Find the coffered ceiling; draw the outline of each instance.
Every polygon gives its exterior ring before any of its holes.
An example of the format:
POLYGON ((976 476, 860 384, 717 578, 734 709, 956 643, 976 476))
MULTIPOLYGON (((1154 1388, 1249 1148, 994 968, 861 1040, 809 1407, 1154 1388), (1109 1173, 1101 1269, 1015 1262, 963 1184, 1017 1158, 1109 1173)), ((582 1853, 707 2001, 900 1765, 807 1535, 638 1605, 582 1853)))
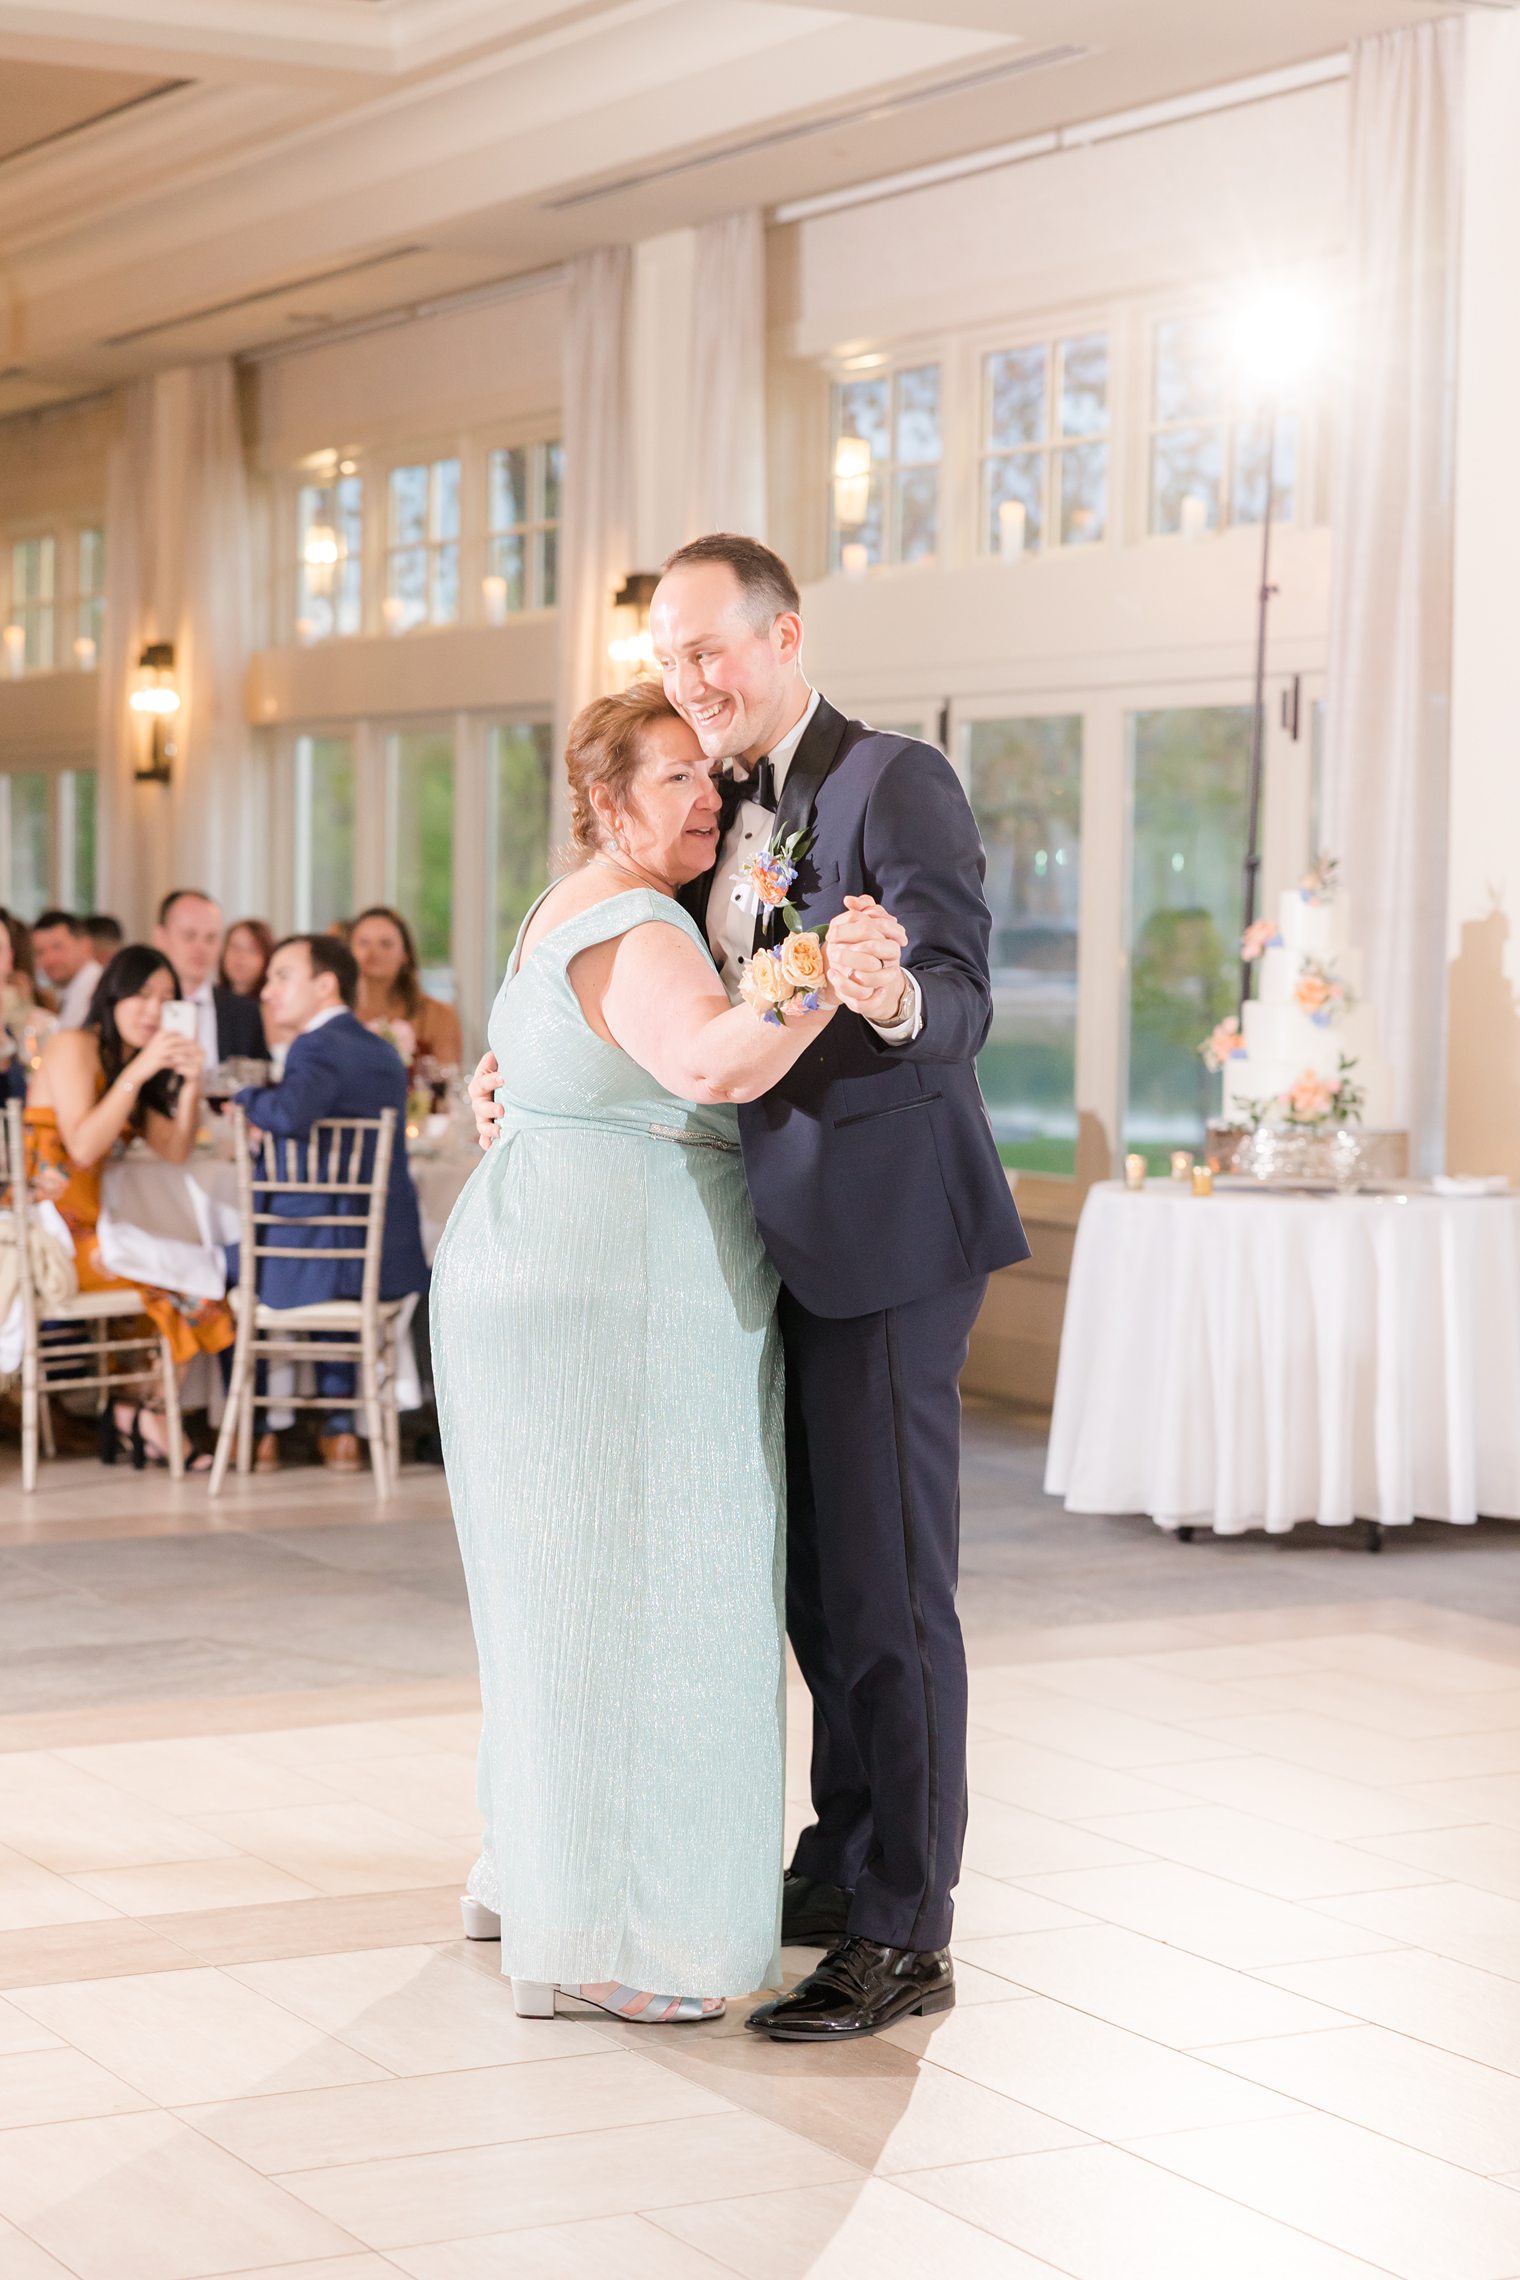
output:
POLYGON ((0 0, 0 414, 68 397, 163 363, 251 348, 544 267, 589 244, 643 235, 747 204, 785 201, 1329 54, 1356 37, 1451 12, 1448 0, 737 0, 0 0))

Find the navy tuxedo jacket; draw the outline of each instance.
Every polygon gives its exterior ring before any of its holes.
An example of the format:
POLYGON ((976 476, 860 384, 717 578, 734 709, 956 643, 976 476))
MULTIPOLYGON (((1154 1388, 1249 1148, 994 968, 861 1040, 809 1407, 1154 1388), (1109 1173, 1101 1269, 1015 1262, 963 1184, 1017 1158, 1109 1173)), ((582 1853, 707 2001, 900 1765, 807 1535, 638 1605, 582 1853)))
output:
MULTIPOLYGON (((947 1289, 1030 1255, 974 1071, 992 1016, 984 850, 963 788, 943 755, 923 742, 846 719, 821 699, 790 765, 779 803, 778 828, 813 830, 792 896, 805 926, 839 915, 845 894, 871 894, 903 924, 909 939, 903 955, 922 992, 924 1027, 912 1042, 889 1046, 860 1017, 843 1010, 770 1093, 739 1108, 748 1189, 766 1248, 791 1293, 812 1313, 831 1318, 865 1315, 947 1289)), ((704 927, 710 872, 682 897, 704 927)))
POLYGON ((241 995, 223 985, 215 985, 212 992, 216 1019, 218 1060, 225 1060, 233 1057, 267 1060, 269 1056, 258 998, 241 995))
MULTIPOLYGON (((417 1199, 405 1152, 406 1071, 395 1049, 345 1010, 316 1030, 299 1035, 290 1045, 282 1082, 273 1086, 242 1089, 235 1098, 253 1124, 274 1137, 272 1173, 299 1176, 294 1159, 287 1164, 282 1138, 305 1138, 314 1122, 327 1117, 374 1117, 387 1107, 396 1109, 396 1132, 390 1169, 381 1264, 381 1298, 394 1299, 428 1288, 429 1272, 422 1244, 417 1199)), ((361 1296, 363 1231, 332 1227, 300 1228, 300 1218, 327 1216, 342 1208, 340 1198, 291 1195, 257 1208, 277 1208, 294 1223, 285 1242, 311 1246, 312 1259, 271 1259, 262 1264, 259 1296, 268 1305, 282 1308, 361 1296)))

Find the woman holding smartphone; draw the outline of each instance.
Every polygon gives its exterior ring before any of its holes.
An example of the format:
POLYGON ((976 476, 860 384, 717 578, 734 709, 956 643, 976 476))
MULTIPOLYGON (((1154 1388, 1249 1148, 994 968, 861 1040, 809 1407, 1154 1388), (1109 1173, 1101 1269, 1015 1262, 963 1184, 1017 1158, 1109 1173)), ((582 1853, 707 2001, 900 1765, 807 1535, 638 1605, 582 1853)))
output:
MULTIPOLYGON (((68 1175, 56 1204, 72 1232, 80 1291, 121 1290, 134 1296, 141 1311, 168 1340, 177 1367, 182 1368, 199 1352, 216 1353, 232 1343, 234 1328, 229 1306, 123 1280, 110 1274, 101 1261, 98 1240, 101 1166, 137 1136, 169 1163, 185 1163, 193 1148, 200 1115, 203 1053, 196 1039, 194 1010, 181 1000, 176 972, 161 951, 132 944, 116 953, 98 981, 84 1027, 54 1032, 43 1051, 24 1114, 30 1175, 49 1169, 68 1175)), ((169 1462, 164 1418, 148 1404, 119 1403, 101 1415, 101 1460, 112 1464, 124 1450, 136 1466, 169 1462)), ((191 1470, 209 1470, 210 1456, 192 1459, 187 1442, 186 1461, 191 1470)))

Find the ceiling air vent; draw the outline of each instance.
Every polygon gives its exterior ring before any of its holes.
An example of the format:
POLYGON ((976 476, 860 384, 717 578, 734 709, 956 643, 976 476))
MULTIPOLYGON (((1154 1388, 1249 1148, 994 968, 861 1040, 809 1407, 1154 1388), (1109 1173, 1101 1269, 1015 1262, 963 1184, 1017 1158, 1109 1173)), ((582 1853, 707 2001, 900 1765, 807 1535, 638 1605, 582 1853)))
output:
POLYGON ((346 279, 426 252, 422 245, 407 245, 336 267, 296 277, 230 299, 208 304, 106 337, 99 345, 110 348, 132 345, 165 333, 173 332, 315 287, 346 279))
POLYGON ((906 111, 1013 79, 1078 61, 1095 52, 1089 47, 1069 44, 1049 47, 924 87, 872 100, 734 142, 687 158, 661 164, 540 202, 543 210, 567 210, 674 179, 690 173, 785 146, 810 137, 859 124, 880 122, 906 111))

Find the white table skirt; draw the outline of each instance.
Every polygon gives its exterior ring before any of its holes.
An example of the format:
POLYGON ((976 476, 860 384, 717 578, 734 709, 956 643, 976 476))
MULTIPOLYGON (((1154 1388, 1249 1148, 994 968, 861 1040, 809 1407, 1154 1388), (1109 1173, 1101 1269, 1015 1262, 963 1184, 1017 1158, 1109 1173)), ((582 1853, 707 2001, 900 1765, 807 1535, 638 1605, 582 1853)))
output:
POLYGON ((1287 1530, 1302 1519, 1331 1524, 1520 1517, 1520 1197, 1314 1196, 1232 1191, 1201 1199, 1162 1181, 1136 1195, 1111 1182, 1091 1190, 1076 1234, 1044 1486, 1075 1513, 1149 1513, 1163 1528, 1205 1524, 1222 1533, 1287 1530))

